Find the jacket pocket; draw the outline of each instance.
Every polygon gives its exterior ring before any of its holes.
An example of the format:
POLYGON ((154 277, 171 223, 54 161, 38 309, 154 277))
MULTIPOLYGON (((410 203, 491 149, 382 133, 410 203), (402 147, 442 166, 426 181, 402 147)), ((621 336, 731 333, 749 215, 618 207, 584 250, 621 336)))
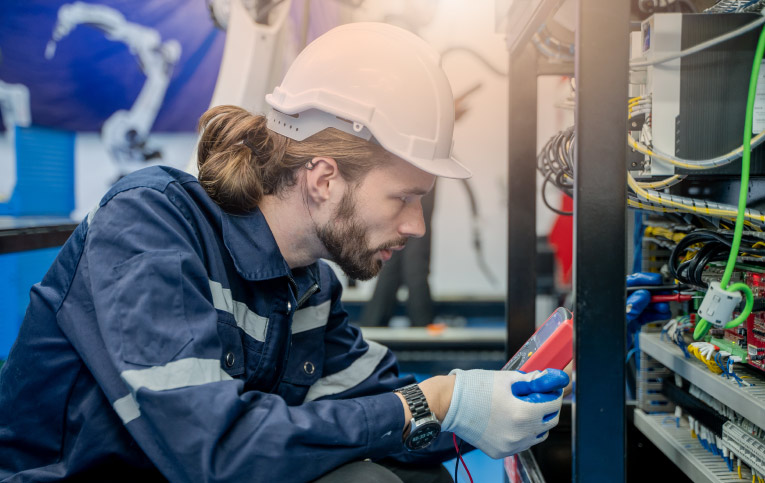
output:
POLYGON ((292 335, 292 345, 284 375, 282 380, 292 385, 305 386, 310 386, 318 380, 323 374, 324 350, 324 329, 322 328, 292 335))
POLYGON ((226 312, 218 311, 217 330, 222 349, 221 356, 221 368, 232 377, 242 376, 245 372, 245 362, 241 331, 237 326, 233 315, 226 312))
POLYGON ((163 365, 173 360, 187 344, 193 340, 193 335, 185 319, 180 254, 176 251, 151 251, 141 253, 113 267, 115 282, 114 290, 120 329, 122 356, 124 361, 134 364, 148 366, 163 365))

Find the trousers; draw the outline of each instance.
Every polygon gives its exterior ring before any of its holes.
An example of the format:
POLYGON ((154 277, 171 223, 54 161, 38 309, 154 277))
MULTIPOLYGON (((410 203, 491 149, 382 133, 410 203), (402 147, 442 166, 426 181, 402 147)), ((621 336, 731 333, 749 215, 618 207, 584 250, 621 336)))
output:
POLYGON ((357 461, 343 465, 318 479, 313 483, 446 483, 453 483, 453 479, 447 469, 440 464, 425 466, 421 465, 415 466, 402 464, 395 462, 383 462, 357 461))

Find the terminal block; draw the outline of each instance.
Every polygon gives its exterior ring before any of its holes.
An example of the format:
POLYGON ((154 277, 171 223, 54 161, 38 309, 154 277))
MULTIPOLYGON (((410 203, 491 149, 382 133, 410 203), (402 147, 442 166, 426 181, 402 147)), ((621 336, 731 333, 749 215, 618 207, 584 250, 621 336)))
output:
POLYGON ((724 445, 749 466, 758 474, 765 474, 765 442, 755 437, 735 423, 728 421, 723 426, 723 441, 724 445))

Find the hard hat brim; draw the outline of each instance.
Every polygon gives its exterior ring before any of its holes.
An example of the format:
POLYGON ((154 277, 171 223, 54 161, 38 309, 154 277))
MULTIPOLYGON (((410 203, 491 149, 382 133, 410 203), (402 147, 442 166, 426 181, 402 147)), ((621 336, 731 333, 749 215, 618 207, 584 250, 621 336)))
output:
POLYGON ((402 159, 422 170, 430 174, 440 177, 455 179, 466 179, 472 177, 472 172, 468 169, 459 161, 454 157, 438 159, 421 159, 398 156, 402 159))

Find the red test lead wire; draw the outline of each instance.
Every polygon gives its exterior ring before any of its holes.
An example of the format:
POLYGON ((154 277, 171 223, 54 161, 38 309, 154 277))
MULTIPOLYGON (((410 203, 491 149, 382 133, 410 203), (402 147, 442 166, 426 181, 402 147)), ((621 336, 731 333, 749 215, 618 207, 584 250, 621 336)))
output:
MULTIPOLYGON (((470 482, 470 483, 474 483, 471 475, 460 453, 459 447, 457 441, 456 436, 453 432, 453 440, 455 448, 457 455, 465 470, 469 478, 470 482)), ((457 476, 455 472, 455 483, 457 480, 457 476)))

